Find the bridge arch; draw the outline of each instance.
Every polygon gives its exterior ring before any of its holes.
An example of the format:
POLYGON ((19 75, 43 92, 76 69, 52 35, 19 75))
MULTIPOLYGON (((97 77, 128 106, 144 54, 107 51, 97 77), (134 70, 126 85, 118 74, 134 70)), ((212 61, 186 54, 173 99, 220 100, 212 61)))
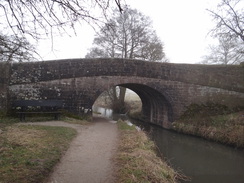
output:
POLYGON ((173 112, 172 105, 163 94, 156 90, 146 85, 131 83, 127 83, 129 84, 121 84, 120 86, 131 89, 133 91, 141 98, 142 104, 142 113, 144 116, 146 121, 162 126, 167 127, 173 122, 173 112))
MULTIPOLYGON (((140 97, 142 104, 142 108, 143 120, 158 125, 168 128, 171 124, 172 123, 174 118, 172 105, 168 99, 161 93, 155 89, 146 85, 142 84, 134 83, 121 83, 123 84, 118 84, 114 86, 121 86, 125 88, 127 88, 133 91, 140 97)), ((95 96, 94 101, 95 102, 98 97, 99 97, 101 93, 97 95, 99 96, 95 96)))

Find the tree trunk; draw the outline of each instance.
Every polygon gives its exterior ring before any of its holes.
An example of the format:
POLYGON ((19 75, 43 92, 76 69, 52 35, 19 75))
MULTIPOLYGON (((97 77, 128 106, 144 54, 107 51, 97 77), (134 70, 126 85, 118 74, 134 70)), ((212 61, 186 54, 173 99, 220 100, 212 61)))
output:
POLYGON ((125 103, 124 101, 126 92, 126 88, 122 87, 119 87, 119 91, 116 90, 116 87, 113 87, 111 90, 110 95, 111 100, 112 98, 112 108, 115 113, 119 113, 121 114, 126 112, 126 108, 125 103))
POLYGON ((120 92, 119 93, 119 102, 122 104, 124 104, 125 96, 126 92, 126 88, 122 87, 119 87, 120 92))

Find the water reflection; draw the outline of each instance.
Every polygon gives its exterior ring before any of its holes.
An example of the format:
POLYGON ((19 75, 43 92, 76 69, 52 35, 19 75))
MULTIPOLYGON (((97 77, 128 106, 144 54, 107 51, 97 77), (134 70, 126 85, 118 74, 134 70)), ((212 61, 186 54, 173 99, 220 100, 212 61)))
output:
POLYGON ((174 132, 155 126, 150 126, 149 128, 144 126, 145 129, 150 132, 151 137, 156 143, 162 153, 168 160, 175 169, 180 171, 189 176, 192 177, 192 183, 244 183, 244 154, 243 150, 239 150, 226 146, 216 143, 207 141, 203 139, 187 135, 184 135, 174 132))
POLYGON ((111 118, 109 119, 115 120, 115 121, 120 119, 125 120, 127 119, 127 116, 123 114, 114 114, 112 109, 105 108, 101 107, 93 106, 93 112, 101 115, 102 116, 106 117, 107 118, 111 118))
MULTIPOLYGON (((244 183, 244 150, 239 150, 226 146, 191 136, 181 134, 166 130, 157 126, 147 125, 140 123, 141 128, 143 128, 150 133, 151 137, 156 143, 162 153, 168 160, 175 169, 182 171, 186 175, 192 177, 192 183, 244 183)), ((112 110, 104 109, 97 109, 102 114, 115 120, 122 118, 126 119, 126 117, 122 115, 113 115, 112 110)), ((138 125, 138 122, 135 123, 138 125)), ((132 121, 133 123, 136 121, 132 121)))
POLYGON ((113 110, 111 109, 105 108, 94 106, 93 107, 93 112, 98 113, 96 114, 101 114, 103 116, 108 118, 112 118, 113 116, 113 110))

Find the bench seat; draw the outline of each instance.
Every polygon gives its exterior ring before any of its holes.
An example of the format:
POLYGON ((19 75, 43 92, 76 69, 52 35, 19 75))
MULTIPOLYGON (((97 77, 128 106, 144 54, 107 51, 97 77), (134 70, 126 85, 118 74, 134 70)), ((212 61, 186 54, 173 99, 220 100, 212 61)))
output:
POLYGON ((24 121, 27 114, 54 114, 54 119, 57 120, 59 119, 61 112, 60 110, 63 106, 63 102, 59 100, 18 100, 13 103, 13 105, 17 110, 16 113, 18 114, 21 121, 24 121), (21 109, 18 110, 18 107, 19 108, 21 109))

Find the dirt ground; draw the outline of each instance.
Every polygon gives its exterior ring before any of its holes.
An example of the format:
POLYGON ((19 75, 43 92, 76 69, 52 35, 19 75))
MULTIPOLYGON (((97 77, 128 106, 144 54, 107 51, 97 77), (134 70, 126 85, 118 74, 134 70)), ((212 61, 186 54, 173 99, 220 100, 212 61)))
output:
POLYGON ((62 158, 60 162, 54 169, 54 171, 51 175, 47 180, 46 183, 111 183, 115 182, 115 177, 114 173, 116 168, 113 162, 113 157, 115 154, 117 148, 118 132, 117 125, 112 121, 99 117, 95 117, 92 124, 84 126, 74 124, 70 124, 63 122, 59 121, 49 122, 42 122, 28 123, 31 124, 39 125, 62 126, 71 127, 76 129, 78 133, 76 138, 72 142, 68 150, 62 158))

